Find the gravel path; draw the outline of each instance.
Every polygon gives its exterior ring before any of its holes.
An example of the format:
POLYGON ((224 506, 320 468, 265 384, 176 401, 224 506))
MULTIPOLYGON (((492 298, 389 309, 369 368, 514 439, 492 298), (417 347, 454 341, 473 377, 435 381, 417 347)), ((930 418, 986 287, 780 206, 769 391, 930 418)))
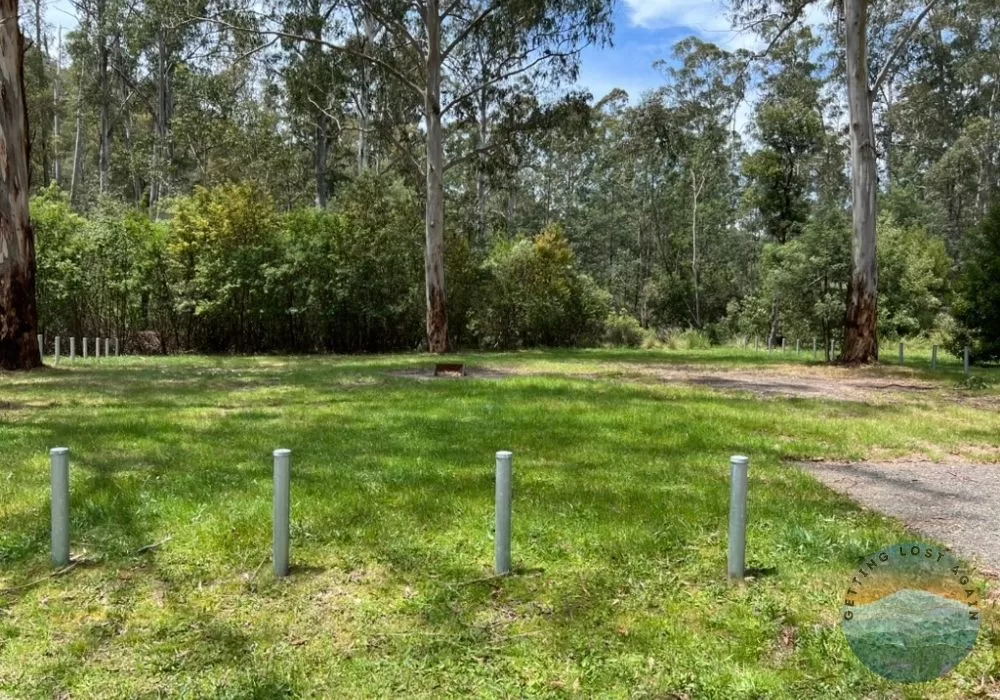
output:
POLYGON ((898 518, 915 531, 937 539, 949 545, 958 554, 974 561, 987 573, 1000 576, 1000 465, 980 465, 964 463, 895 462, 848 464, 822 463, 804 463, 799 466, 833 489, 846 495, 864 506, 898 518))

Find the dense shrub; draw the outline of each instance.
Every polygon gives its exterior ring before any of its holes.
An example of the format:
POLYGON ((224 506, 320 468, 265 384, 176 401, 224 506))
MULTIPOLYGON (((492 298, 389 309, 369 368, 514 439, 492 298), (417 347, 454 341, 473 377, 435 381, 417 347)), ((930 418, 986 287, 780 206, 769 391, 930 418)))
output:
MULTIPOLYGON (((399 181, 363 176, 342 190, 328 209, 302 208, 280 213, 272 200, 249 184, 201 188, 168 204, 169 219, 156 222, 137 212, 101 205, 86 217, 74 212, 59 189, 46 190, 31 203, 38 237, 38 283, 42 330, 48 335, 117 336, 132 348, 151 346, 139 337, 158 337, 155 346, 166 351, 246 352, 322 350, 348 352, 419 348, 424 336, 423 241, 421 202, 399 181)), ((478 261, 465 236, 449 231, 446 263, 449 297, 449 324, 452 343, 502 347, 591 345, 602 340, 611 297, 579 269, 563 230, 553 225, 534 238, 498 242, 483 262, 478 261)))
POLYGON ((593 344, 601 338, 604 322, 610 309, 610 296, 577 269, 574 255, 561 228, 557 226, 550 226, 532 240, 525 238, 498 242, 483 265, 483 279, 477 304, 471 316, 470 327, 482 346, 502 349, 529 346, 557 346, 593 344))
POLYGON ((642 346, 648 334, 637 319, 625 311, 609 314, 605 322, 605 341, 613 346, 630 347, 634 348, 642 346))
POLYGON ((954 308, 954 315, 959 326, 953 337, 950 349, 956 354, 961 353, 964 346, 969 345, 972 358, 976 361, 1000 361, 1000 205, 996 205, 982 223, 967 236, 962 268, 957 287, 958 296, 954 308))

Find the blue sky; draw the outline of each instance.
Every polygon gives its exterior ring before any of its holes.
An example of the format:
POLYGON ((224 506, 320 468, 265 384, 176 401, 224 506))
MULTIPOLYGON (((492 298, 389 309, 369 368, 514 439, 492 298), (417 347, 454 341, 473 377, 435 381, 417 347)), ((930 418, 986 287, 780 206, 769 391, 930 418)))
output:
POLYGON ((683 38, 694 35, 731 50, 754 45, 754 38, 734 31, 730 28, 723 3, 719 0, 617 0, 614 16, 614 47, 600 49, 592 46, 583 52, 580 77, 577 86, 589 89, 598 100, 615 87, 624 88, 635 103, 643 92, 662 85, 664 81, 662 74, 651 66, 658 60, 672 60, 673 45, 683 38))

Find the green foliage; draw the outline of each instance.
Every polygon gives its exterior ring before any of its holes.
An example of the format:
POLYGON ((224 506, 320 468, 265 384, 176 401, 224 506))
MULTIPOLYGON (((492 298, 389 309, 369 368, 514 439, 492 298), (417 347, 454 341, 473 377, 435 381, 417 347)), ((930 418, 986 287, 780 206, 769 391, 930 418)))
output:
POLYGON ((801 339, 816 337, 822 339, 825 345, 838 333, 843 317, 845 295, 850 273, 850 236, 849 223, 844 213, 833 208, 819 211, 803 228, 800 236, 784 244, 773 243, 764 245, 761 263, 761 285, 759 293, 730 306, 730 325, 736 333, 747 336, 759 336, 763 345, 775 330, 775 342, 782 337, 801 339))
POLYGON ((480 300, 469 324, 484 347, 507 348, 531 346, 556 346, 591 344, 600 338, 605 320, 610 310, 610 296, 577 268, 574 254, 561 227, 554 225, 548 227, 532 240, 522 237, 510 242, 498 242, 483 266, 484 279, 480 300))
POLYGON ((643 346, 650 334, 644 329, 636 318, 625 311, 618 312, 609 314, 605 322, 605 331, 604 338, 605 342, 613 346, 634 348, 643 346))
POLYGON ((959 353, 967 343, 970 347, 970 354, 975 361, 1000 361, 1000 205, 996 205, 977 228, 969 234, 958 284, 954 314, 959 326, 951 345, 952 352, 959 353))
POLYGON ((890 218, 883 218, 878 228, 879 242, 878 252, 879 264, 879 333, 888 338, 901 338, 929 332, 935 325, 937 318, 944 306, 948 292, 947 279, 950 271, 951 263, 942 240, 930 236, 922 228, 901 226, 890 218))

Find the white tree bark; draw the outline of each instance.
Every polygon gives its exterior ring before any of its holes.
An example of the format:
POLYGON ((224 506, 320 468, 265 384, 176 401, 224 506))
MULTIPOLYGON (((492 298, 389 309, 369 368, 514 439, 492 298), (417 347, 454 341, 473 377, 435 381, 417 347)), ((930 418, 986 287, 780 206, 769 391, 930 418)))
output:
POLYGON ((869 74, 867 36, 868 0, 844 0, 847 81, 850 123, 850 141, 852 170, 853 268, 845 326, 845 338, 841 357, 845 362, 858 363, 872 362, 878 360, 877 315, 876 200, 877 176, 871 89, 868 82, 869 74))

